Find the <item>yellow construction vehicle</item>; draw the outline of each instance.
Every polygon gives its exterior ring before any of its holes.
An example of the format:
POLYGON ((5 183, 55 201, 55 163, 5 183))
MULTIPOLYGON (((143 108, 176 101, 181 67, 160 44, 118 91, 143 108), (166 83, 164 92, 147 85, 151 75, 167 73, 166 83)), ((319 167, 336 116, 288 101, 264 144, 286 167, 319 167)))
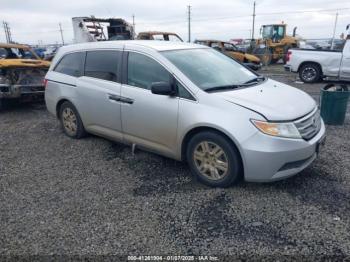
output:
POLYGON ((260 58, 261 62, 265 65, 270 65, 268 64, 275 63, 282 58, 285 63, 285 58, 288 50, 299 46, 299 39, 296 35, 296 26, 293 30, 293 35, 291 36, 286 35, 286 29, 287 25, 283 23, 279 24, 263 25, 260 30, 262 38, 252 41, 251 50, 252 53, 260 58))

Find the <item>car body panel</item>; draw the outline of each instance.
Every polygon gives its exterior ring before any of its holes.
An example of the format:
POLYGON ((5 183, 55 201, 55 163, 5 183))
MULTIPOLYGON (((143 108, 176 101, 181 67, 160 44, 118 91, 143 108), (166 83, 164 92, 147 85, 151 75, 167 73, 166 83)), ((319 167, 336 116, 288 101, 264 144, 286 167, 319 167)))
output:
POLYGON ((214 95, 220 96, 224 99, 231 102, 253 110, 260 113, 265 116, 267 120, 274 121, 280 121, 297 119, 311 112, 316 107, 316 103, 308 94, 298 89, 273 80, 269 79, 263 83, 252 87, 224 92, 218 92, 214 95), (294 106, 298 103, 298 107, 294 106))
POLYGON ((181 71, 162 55, 162 50, 172 50, 200 48, 209 48, 191 44, 154 41, 121 41, 117 43, 107 42, 72 46, 61 49, 56 56, 46 78, 49 79, 46 91, 46 101, 48 110, 53 114, 57 113, 57 104, 64 99, 71 101, 76 107, 84 124, 94 133, 110 139, 130 144, 182 161, 186 147, 185 140, 192 131, 199 128, 213 130, 221 133, 232 141, 232 145, 236 147, 241 156, 245 180, 250 181, 274 181, 297 173, 311 163, 315 158, 317 144, 324 137, 325 129, 323 122, 319 132, 310 140, 273 137, 262 133, 251 123, 250 119, 282 121, 292 121, 316 110, 316 104, 314 100, 301 91, 275 81, 271 80, 250 87, 229 91, 210 93, 204 91, 191 82, 181 71), (121 86, 116 85, 114 91, 122 97, 129 99, 132 103, 114 103, 115 108, 110 107, 110 103, 104 95, 94 94, 102 88, 104 94, 111 90, 98 79, 95 83, 86 77, 69 77, 53 71, 54 66, 64 54, 76 51, 121 48, 126 51, 138 52, 149 56, 160 64, 181 83, 193 95, 194 99, 187 99, 176 97, 157 95, 148 90, 127 85, 123 80, 121 86), (94 90, 83 95, 79 92, 85 92, 85 86, 94 90), (292 163, 297 167, 290 169, 282 169, 292 163), (101 118, 104 124, 90 118, 101 118), (91 122, 96 122, 97 129, 90 126, 91 122), (97 97, 96 102, 85 96, 97 97), (302 162, 299 166, 294 163, 302 162), (119 119, 119 124, 114 124, 119 119), (112 122, 110 127, 108 122, 112 122))

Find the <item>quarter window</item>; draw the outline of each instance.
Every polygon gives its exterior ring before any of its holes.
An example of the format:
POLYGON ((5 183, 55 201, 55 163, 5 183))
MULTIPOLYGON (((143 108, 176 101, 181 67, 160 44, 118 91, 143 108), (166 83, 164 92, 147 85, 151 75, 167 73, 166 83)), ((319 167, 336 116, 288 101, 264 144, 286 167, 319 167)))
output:
POLYGON ((85 52, 75 52, 77 53, 73 53, 65 55, 58 64, 55 68, 54 71, 72 76, 77 77, 82 76, 83 74, 83 69, 85 52))
POLYGON ((170 78, 170 74, 164 67, 154 60, 144 55, 136 53, 130 52, 128 56, 128 66, 127 81, 128 85, 130 85, 150 90, 152 83, 157 82, 165 82, 169 83, 170 78))
POLYGON ((179 97, 182 98, 183 98, 191 100, 195 100, 193 96, 188 92, 190 91, 187 91, 183 85, 177 81, 176 82, 178 94, 179 97))
POLYGON ((121 51, 104 50, 102 51, 91 51, 87 52, 85 66, 85 71, 84 75, 87 76, 105 80, 117 82, 118 78, 118 68, 119 62, 121 58, 121 51))

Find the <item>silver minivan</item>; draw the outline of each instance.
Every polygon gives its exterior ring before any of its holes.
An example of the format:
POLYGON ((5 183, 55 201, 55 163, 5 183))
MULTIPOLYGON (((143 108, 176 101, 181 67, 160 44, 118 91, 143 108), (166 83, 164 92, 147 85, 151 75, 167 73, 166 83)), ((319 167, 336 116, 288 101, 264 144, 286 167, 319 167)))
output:
POLYGON ((185 160, 198 179, 207 185, 225 187, 234 183, 243 178, 247 181, 265 182, 278 180, 296 174, 311 164, 317 156, 319 148, 325 137, 325 128, 315 101, 303 91, 256 74, 229 57, 208 47, 191 44, 159 41, 110 41, 104 42, 79 44, 62 47, 56 55, 46 76, 46 85, 45 98, 48 110, 60 120, 65 134, 73 138, 82 138, 87 132, 113 140, 151 151, 178 160, 185 160))

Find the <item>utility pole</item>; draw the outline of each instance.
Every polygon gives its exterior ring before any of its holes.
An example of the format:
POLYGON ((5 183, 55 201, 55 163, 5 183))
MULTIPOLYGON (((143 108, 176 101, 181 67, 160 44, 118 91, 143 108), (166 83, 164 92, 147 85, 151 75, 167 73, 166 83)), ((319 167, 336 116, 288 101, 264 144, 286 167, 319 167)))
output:
POLYGON ((188 41, 190 44, 191 40, 191 7, 192 6, 188 5, 188 41))
POLYGON ((64 42, 63 32, 62 28, 61 23, 59 23, 60 33, 61 33, 62 45, 66 44, 64 42))
POLYGON ((338 17, 338 13, 337 11, 336 15, 334 27, 332 40, 331 45, 331 50, 333 50, 334 44, 334 42, 336 30, 338 17))
POLYGON ((255 11, 256 3, 254 0, 253 11, 253 15, 252 30, 252 37, 251 35, 252 40, 254 40, 254 36, 255 24, 255 15, 256 17, 255 11))
POLYGON ((7 43, 12 43, 12 40, 10 28, 7 22, 5 21, 3 21, 3 25, 6 39, 7 43))
POLYGON ((135 16, 133 13, 132 17, 133 31, 133 36, 132 37, 134 38, 136 34, 135 27, 135 16))

